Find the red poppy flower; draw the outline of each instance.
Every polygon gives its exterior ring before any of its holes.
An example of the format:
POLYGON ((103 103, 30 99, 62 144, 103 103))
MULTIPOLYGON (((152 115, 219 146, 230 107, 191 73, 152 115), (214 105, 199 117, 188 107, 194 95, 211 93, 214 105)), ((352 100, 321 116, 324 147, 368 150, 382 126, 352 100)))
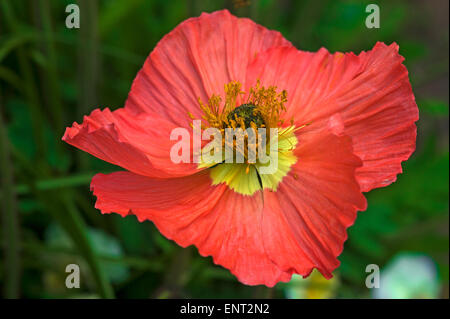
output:
POLYGON ((328 279, 339 264, 337 258, 347 237, 346 229, 354 223, 357 211, 366 210, 366 200, 362 193, 391 184, 402 171, 401 162, 409 158, 415 147, 418 111, 402 58, 398 53, 398 45, 377 43, 373 49, 356 55, 352 53, 330 53, 324 48, 315 53, 298 50, 278 32, 268 30, 246 18, 237 18, 225 10, 186 20, 163 38, 149 56, 134 81, 124 108, 112 112, 108 109, 93 111, 80 125, 76 123, 66 130, 63 140, 101 159, 122 167, 127 170, 106 175, 98 174, 92 179, 91 188, 97 198, 96 207, 103 213, 115 212, 123 216, 135 214, 139 221, 151 220, 163 235, 183 246, 195 245, 202 256, 212 256, 215 263, 228 268, 241 282, 251 285, 263 284, 271 287, 280 281, 288 281, 294 272, 307 277, 315 267, 328 279), (278 168, 274 174, 258 175, 259 164, 241 163, 210 166, 197 163, 174 163, 169 156, 175 142, 170 140, 172 130, 179 127, 191 130, 192 119, 201 119, 203 127, 223 128, 232 126, 279 127, 278 168))

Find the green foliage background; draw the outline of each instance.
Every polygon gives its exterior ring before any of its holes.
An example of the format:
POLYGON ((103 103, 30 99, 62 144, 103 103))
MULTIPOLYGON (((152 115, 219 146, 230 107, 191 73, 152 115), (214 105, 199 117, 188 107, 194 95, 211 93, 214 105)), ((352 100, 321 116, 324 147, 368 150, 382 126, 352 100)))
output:
POLYGON ((442 287, 440 297, 448 297, 449 268, 448 211, 449 178, 448 131, 448 1, 378 1, 381 11, 381 29, 367 29, 364 25, 367 1, 334 1, 254 0, 250 1, 84 0, 74 1, 29 0, 0 0, 0 185, 1 237, 0 283, 2 297, 48 298, 103 297, 137 298, 206 297, 285 297, 290 284, 280 284, 273 288, 243 286, 226 270, 213 264, 211 258, 201 258, 194 248, 183 249, 160 235, 151 222, 140 223, 133 217, 122 218, 117 215, 101 215, 94 207, 94 198, 89 190, 90 179, 97 172, 110 172, 118 169, 60 141, 65 128, 96 107, 116 109, 123 105, 135 75, 158 40, 186 18, 224 8, 239 16, 247 16, 266 27, 278 30, 299 49, 314 51, 323 46, 332 51, 359 51, 371 49, 376 41, 397 42, 404 57, 420 112, 417 149, 394 185, 367 193, 369 207, 349 230, 349 238, 340 259, 343 265, 335 272, 339 279, 331 297, 367 298, 371 293, 364 285, 366 265, 374 263, 382 267, 399 251, 427 253, 437 264, 442 287), (80 264, 82 276, 80 289, 65 289, 65 266, 70 263, 80 264), (77 2, 81 11, 81 29, 65 28, 65 6, 77 2))

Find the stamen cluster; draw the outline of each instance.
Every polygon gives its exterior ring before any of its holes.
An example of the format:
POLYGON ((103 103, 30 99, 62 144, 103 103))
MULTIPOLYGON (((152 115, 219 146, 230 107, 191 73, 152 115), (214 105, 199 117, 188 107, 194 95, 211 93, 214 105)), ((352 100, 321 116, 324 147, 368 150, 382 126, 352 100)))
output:
MULTIPOLYGON (((241 90, 242 84, 236 80, 224 85, 225 97, 225 101, 222 107, 222 99, 219 95, 213 94, 206 105, 199 97, 200 108, 203 112, 202 119, 202 129, 210 127, 219 129, 222 135, 225 136, 225 130, 229 128, 242 130, 235 131, 237 135, 243 134, 245 141, 245 147, 236 147, 236 141, 233 141, 233 145, 228 145, 238 152, 242 152, 246 160, 248 159, 248 149, 254 149, 258 150, 258 144, 254 145, 257 141, 249 141, 248 135, 244 132, 251 127, 257 135, 258 128, 277 128, 283 125, 283 120, 280 119, 281 112, 286 111, 287 93, 285 90, 277 92, 277 86, 271 86, 264 88, 258 79, 256 85, 250 88, 246 99, 244 98, 247 93, 241 90), (238 106, 238 101, 245 102, 238 106)), ((222 147, 226 146, 226 139, 222 138, 222 147)), ((191 119, 195 117, 189 112, 188 114, 191 119)), ((270 143, 270 140, 266 139, 266 143, 270 143)))

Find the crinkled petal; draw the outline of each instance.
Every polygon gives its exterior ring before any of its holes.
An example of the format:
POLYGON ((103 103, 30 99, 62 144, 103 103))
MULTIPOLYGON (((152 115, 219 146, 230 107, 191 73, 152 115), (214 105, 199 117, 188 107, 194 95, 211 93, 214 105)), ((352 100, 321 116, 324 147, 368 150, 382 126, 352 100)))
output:
POLYGON ((190 129, 191 120, 188 116, 189 111, 197 118, 201 118, 198 97, 206 102, 212 94, 223 94, 225 84, 233 80, 244 81, 248 63, 259 53, 277 45, 292 45, 277 32, 268 30, 248 19, 234 17, 226 9, 209 14, 205 13, 197 18, 191 18, 183 22, 161 40, 149 56, 134 81, 124 108, 114 112, 95 110, 81 125, 74 123, 73 127, 67 129, 63 140, 104 160, 120 166, 135 173, 152 177, 168 177, 189 175, 196 172, 196 164, 174 164, 170 158, 170 147, 176 143, 170 141, 171 128, 180 127, 190 129))
MULTIPOLYGON (((139 221, 159 219, 162 223, 175 224, 180 227, 187 226, 200 216, 210 211, 216 204, 224 192, 224 186, 211 186, 211 180, 208 172, 202 171, 196 174, 184 177, 165 179, 155 179, 125 171, 121 171, 108 174, 96 174, 91 183, 91 189, 97 198, 95 207, 103 213, 117 213, 125 217, 130 214, 135 214, 139 221)), ((170 238, 174 236, 174 232, 167 232, 170 238)))
POLYGON ((197 246, 201 255, 213 257, 214 262, 227 268, 243 283, 251 285, 264 284, 271 287, 280 281, 288 281, 293 272, 307 277, 314 267, 319 269, 325 277, 330 278, 332 272, 339 264, 337 258, 347 237, 346 230, 355 220, 357 210, 365 210, 366 203, 355 177, 355 171, 362 163, 353 153, 350 137, 334 135, 331 131, 298 132, 299 145, 295 152, 299 160, 282 182, 276 192, 265 191, 264 196, 259 192, 252 196, 247 196, 236 193, 223 184, 212 186, 208 170, 191 176, 162 180, 157 180, 126 172, 119 172, 107 175, 99 174, 94 177, 91 186, 97 199, 96 207, 104 213, 116 212, 124 216, 134 213, 140 221, 152 220, 162 234, 184 247, 191 245, 197 246))
MULTIPOLYGON (((74 123, 72 127, 67 128, 63 137, 64 141, 103 160, 122 167, 134 173, 157 178, 191 175, 198 171, 196 163, 174 163, 170 157, 170 150, 177 141, 170 141, 170 134, 175 125, 163 119, 157 119, 146 113, 134 114, 123 108, 112 112, 108 108, 101 111, 97 108, 89 116, 85 116, 82 124, 74 123)), ((192 143, 190 139, 190 154, 192 154, 192 143)))
POLYGON ((104 213, 116 212, 124 216, 134 213, 140 221, 151 220, 163 235, 184 247, 195 244, 202 256, 212 256, 215 263, 228 268, 241 282, 251 285, 264 284, 271 287, 280 281, 289 281, 291 274, 280 270, 266 253, 263 243, 266 235, 262 230, 262 211, 263 205, 261 193, 251 196, 240 195, 231 190, 224 183, 213 187, 208 172, 204 171, 191 176, 161 180, 153 179, 127 172, 118 172, 106 175, 98 173, 93 179, 91 187, 97 199, 96 207, 104 213))
POLYGON ((339 53, 331 54, 324 48, 315 53, 299 51, 294 48, 273 48, 262 54, 249 66, 246 83, 254 82, 258 77, 264 85, 276 85, 281 89, 286 89, 288 93, 288 101, 286 118, 294 117, 298 125, 310 123, 314 126, 324 126, 330 118, 341 119, 345 134, 352 138, 354 153, 363 160, 363 166, 357 169, 357 177, 363 191, 388 185, 396 180, 396 175, 402 172, 401 162, 409 158, 415 148, 416 134, 415 122, 418 118, 418 110, 408 77, 408 73, 403 63, 403 57, 398 54, 398 44, 387 45, 378 42, 371 51, 363 52, 357 56, 352 53, 339 53))
POLYGON ((246 18, 238 18, 232 15, 226 10, 209 13, 204 13, 199 17, 187 19, 165 36, 161 40, 149 56, 133 83, 126 105, 130 109, 145 111, 167 119, 182 127, 187 127, 191 121, 186 115, 188 111, 198 118, 202 115, 199 107, 198 98, 206 102, 212 94, 219 94, 223 97, 224 85, 233 80, 245 81, 247 66, 256 55, 272 47, 282 45, 291 46, 290 42, 284 39, 279 32, 269 30, 246 18))
POLYGON ((355 222, 357 210, 366 210, 366 201, 360 190, 358 183, 355 177, 355 170, 362 165, 359 158, 353 154, 351 138, 344 136, 336 136, 328 131, 299 134, 299 145, 295 151, 299 161, 293 166, 291 171, 283 180, 276 192, 265 191, 264 197, 265 203, 263 214, 262 231, 264 235, 264 245, 267 253, 276 265, 286 272, 294 272, 307 277, 315 267, 327 278, 332 278, 332 272, 339 264, 337 257, 342 251, 344 242, 347 237, 347 228, 355 222))

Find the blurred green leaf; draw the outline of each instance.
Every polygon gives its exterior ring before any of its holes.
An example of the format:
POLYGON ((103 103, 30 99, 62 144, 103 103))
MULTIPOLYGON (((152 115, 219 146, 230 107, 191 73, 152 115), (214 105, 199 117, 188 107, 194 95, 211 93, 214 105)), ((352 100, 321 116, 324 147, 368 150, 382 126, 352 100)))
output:
POLYGON ((448 116, 449 114, 449 104, 450 103, 435 99, 425 99, 417 102, 418 105, 421 111, 425 111, 427 113, 431 115, 438 116, 448 116))
MULTIPOLYGON (((93 249, 98 256, 102 256, 104 258, 110 258, 119 259, 124 256, 122 248, 116 238, 100 230, 89 228, 88 227, 87 232, 89 239, 92 243, 93 249)), ((55 224, 51 224, 46 231, 46 242, 51 247, 57 248, 70 249, 74 247, 74 243, 62 229, 62 228, 55 224)), ((124 281, 129 275, 129 269, 124 265, 109 262, 102 259, 100 265, 110 281, 116 283, 124 281)))

